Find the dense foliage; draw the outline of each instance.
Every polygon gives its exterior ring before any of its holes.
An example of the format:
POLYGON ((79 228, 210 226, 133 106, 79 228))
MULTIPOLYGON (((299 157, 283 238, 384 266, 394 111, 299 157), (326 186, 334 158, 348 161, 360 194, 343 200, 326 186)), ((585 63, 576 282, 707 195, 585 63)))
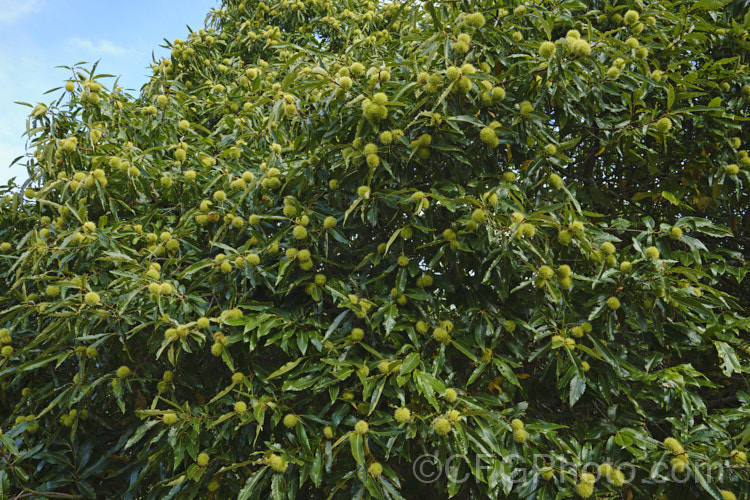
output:
POLYGON ((347 0, 224 1, 200 30, 170 44, 171 58, 155 61, 153 78, 135 97, 92 68, 74 66, 56 100, 34 106, 29 119, 28 182, 0 188, 0 493, 95 498, 594 498, 749 498, 750 481, 745 450, 750 439, 750 393, 747 387, 750 295, 744 287, 750 243, 748 120, 750 105, 750 21, 744 1, 713 0, 496 2, 491 0, 387 3, 347 0), (413 467, 425 453, 445 467, 428 481, 413 467))

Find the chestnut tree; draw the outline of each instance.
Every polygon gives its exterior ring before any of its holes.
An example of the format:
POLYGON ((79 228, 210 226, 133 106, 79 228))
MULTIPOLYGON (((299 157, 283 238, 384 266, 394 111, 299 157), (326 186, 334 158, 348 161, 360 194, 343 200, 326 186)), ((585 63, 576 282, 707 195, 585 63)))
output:
POLYGON ((89 65, 70 66, 70 77, 45 103, 29 104, 27 182, 0 187, 0 493, 1 498, 510 498, 748 498, 750 295, 745 287, 750 228, 749 196, 750 18, 746 1, 734 0, 492 1, 224 0, 200 30, 167 44, 172 56, 154 62, 152 78, 135 96, 89 65), (426 455, 435 464, 428 478, 418 466, 426 455))

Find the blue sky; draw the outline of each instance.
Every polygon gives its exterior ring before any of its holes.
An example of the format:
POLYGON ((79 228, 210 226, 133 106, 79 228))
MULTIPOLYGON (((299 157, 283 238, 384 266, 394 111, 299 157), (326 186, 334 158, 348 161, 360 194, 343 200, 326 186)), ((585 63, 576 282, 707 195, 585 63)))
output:
POLYGON ((97 72, 120 76, 120 87, 133 90, 134 95, 147 80, 153 52, 157 57, 167 55, 167 51, 159 46, 165 40, 186 39, 189 25, 194 31, 202 27, 207 13, 221 3, 216 0, 134 0, 121 1, 107 0, 98 2, 71 0, 0 0, 0 118, 0 184, 4 184, 13 176, 19 184, 27 178, 25 167, 7 168, 11 161, 24 153, 26 118, 30 109, 13 103, 19 101, 33 104, 52 101, 58 93, 43 95, 47 90, 61 86, 70 75, 69 71, 55 66, 70 66, 81 61, 94 62, 100 60, 97 72))

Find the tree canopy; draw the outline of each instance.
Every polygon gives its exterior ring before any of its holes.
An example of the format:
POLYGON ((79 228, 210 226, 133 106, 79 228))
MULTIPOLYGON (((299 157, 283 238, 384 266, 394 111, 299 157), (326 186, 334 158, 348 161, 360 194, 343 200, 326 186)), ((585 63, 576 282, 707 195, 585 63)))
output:
POLYGON ((167 44, 172 56, 154 61, 152 77, 136 96, 124 92, 111 77, 82 62, 69 68, 71 77, 44 103, 29 106, 28 182, 0 189, 0 494, 60 498, 575 498, 749 498, 750 490, 746 451, 750 436, 749 354, 750 294, 744 287, 750 241, 748 126, 750 103, 750 18, 746 2, 721 0, 363 2, 352 0, 223 1, 199 30, 167 44))

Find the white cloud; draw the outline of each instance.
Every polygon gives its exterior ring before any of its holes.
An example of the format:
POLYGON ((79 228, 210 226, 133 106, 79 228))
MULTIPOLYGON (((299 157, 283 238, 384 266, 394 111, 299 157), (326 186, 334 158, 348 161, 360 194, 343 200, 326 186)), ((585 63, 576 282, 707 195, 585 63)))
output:
POLYGON ((118 46, 107 40, 102 40, 96 42, 78 37, 72 37, 68 42, 72 47, 85 50, 96 55, 122 55, 132 51, 128 49, 118 46))
POLYGON ((0 23, 7 23, 15 21, 31 13, 40 11, 42 5, 40 0, 0 0, 0 23))

